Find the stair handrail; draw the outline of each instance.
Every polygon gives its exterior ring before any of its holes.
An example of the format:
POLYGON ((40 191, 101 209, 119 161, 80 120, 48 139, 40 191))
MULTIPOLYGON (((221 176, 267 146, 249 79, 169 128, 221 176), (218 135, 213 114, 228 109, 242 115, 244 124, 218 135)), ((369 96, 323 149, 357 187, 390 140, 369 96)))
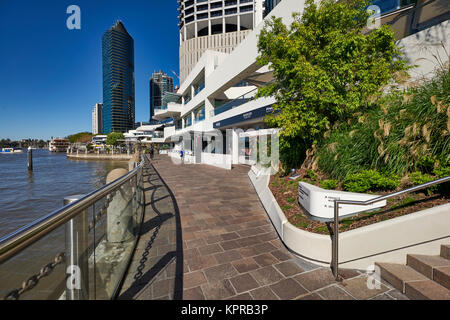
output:
MULTIPOLYGON (((358 205, 365 206, 369 205, 385 200, 404 194, 413 192, 428 188, 432 186, 444 183, 450 181, 450 176, 441 178, 419 185, 385 195, 380 196, 375 198, 364 201, 334 199, 334 210, 332 246, 332 271, 334 276, 337 281, 339 281, 339 260, 338 256, 339 250, 339 205, 358 205)), ((359 214, 361 212, 357 212, 353 215, 359 214)))

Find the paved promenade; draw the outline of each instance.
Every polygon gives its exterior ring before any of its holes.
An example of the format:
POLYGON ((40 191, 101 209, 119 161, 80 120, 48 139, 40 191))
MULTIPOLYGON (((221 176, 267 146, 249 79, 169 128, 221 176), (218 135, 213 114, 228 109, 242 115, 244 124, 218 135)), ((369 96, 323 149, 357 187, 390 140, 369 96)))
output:
POLYGON ((256 300, 283 299, 406 299, 403 295, 383 282, 379 289, 368 289, 366 275, 354 270, 341 270, 345 280, 341 283, 335 283, 329 268, 319 267, 293 256, 283 245, 259 201, 247 175, 249 167, 237 166, 230 171, 204 165, 174 165, 168 156, 158 156, 145 171, 146 213, 139 243, 118 299, 183 299, 187 300, 236 299, 256 300))

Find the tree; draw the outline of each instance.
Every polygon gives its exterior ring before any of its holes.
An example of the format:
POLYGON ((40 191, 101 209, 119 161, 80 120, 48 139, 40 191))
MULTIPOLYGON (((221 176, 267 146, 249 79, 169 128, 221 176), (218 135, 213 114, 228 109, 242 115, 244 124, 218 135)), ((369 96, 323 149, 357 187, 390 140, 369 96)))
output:
POLYGON ((87 132, 82 132, 68 136, 70 143, 86 143, 92 140, 93 135, 91 133, 87 132))
POLYGON ((273 108, 279 112, 268 116, 267 121, 271 126, 285 128, 281 133, 280 148, 289 147, 292 140, 300 139, 302 144, 310 145, 318 141, 330 127, 340 122, 347 121, 353 114, 366 110, 369 105, 368 101, 382 92, 381 87, 389 83, 395 74, 408 68, 394 42, 394 32, 387 26, 366 32, 365 28, 370 14, 366 10, 368 0, 350 0, 337 2, 333 0, 323 0, 319 6, 312 0, 307 0, 303 14, 293 13, 294 20, 290 27, 285 26, 279 17, 268 20, 259 37, 258 48, 260 55, 257 62, 261 65, 268 65, 273 70, 276 80, 265 87, 259 88, 257 96, 275 96, 277 101, 273 108))
POLYGON ((125 138, 123 134, 124 133, 116 132, 112 132, 107 135, 106 144, 109 145, 114 146, 118 146, 120 143, 119 139, 120 140, 124 140, 125 138))

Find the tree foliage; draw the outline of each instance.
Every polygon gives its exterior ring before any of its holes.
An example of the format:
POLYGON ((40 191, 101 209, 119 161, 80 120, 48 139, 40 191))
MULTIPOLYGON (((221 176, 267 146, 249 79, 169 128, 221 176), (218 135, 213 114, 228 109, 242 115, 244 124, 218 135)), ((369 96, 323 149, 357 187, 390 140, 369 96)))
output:
POLYGON ((123 134, 124 133, 116 132, 112 132, 107 135, 106 143, 107 145, 116 146, 120 144, 120 141, 118 140, 124 140, 125 138, 123 134))
POLYGON ((258 90, 258 96, 275 96, 277 101, 273 108, 280 113, 266 117, 270 125, 284 128, 281 136, 302 139, 310 143, 317 141, 327 129, 336 123, 345 121, 356 112, 364 111, 368 104, 368 99, 381 93, 380 87, 389 83, 395 73, 406 69, 406 62, 400 58, 400 51, 395 45, 393 32, 388 25, 365 33, 369 14, 366 10, 368 0, 350 0, 337 2, 333 0, 323 0, 319 7, 311 0, 307 0, 303 14, 293 13, 294 22, 288 27, 283 24, 281 18, 273 18, 267 22, 259 37, 258 48, 260 55, 257 62, 261 65, 268 65, 277 80, 258 90))
POLYGON ((69 139, 70 143, 86 143, 92 140, 93 135, 89 132, 79 132, 81 133, 74 134, 67 137, 69 139))

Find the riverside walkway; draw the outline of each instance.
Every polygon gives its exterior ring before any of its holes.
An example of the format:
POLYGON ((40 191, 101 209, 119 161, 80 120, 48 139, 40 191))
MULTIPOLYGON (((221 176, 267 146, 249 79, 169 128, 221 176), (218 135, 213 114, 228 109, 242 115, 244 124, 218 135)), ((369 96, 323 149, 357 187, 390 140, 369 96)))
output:
POLYGON ((118 299, 162 299, 207 300, 237 299, 252 300, 291 299, 312 299, 316 300, 337 299, 407 299, 404 295, 384 282, 376 289, 368 289, 367 284, 367 275, 355 270, 341 270, 344 282, 336 283, 329 269, 311 264, 294 256, 284 247, 259 200, 247 175, 249 167, 237 166, 230 171, 204 165, 174 164, 168 156, 157 156, 144 170, 146 209, 139 242, 119 295, 118 299))

